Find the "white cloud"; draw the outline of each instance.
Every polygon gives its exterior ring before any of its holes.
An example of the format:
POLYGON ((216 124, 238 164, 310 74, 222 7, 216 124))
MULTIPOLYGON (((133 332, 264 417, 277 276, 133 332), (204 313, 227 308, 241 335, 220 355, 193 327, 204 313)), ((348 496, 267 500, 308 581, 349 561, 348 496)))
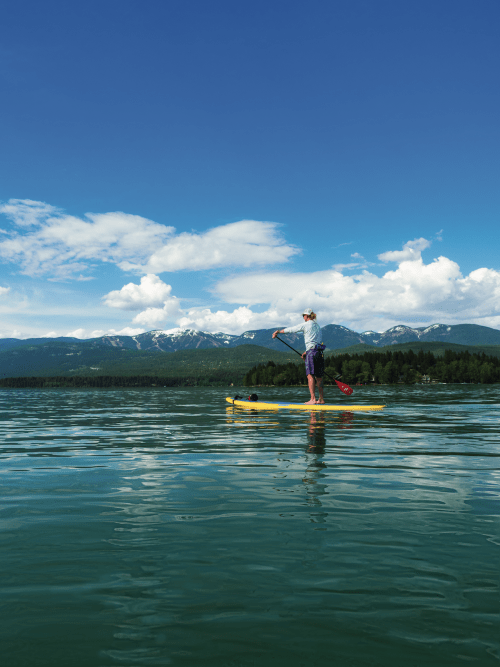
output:
POLYGON ((156 327, 160 324, 168 320, 179 316, 181 312, 178 299, 174 297, 165 302, 163 307, 159 308, 150 307, 140 313, 134 317, 133 322, 135 324, 141 324, 148 327, 156 327))
POLYGON ((43 220, 47 219, 49 216, 62 213, 59 209, 43 202, 28 200, 11 199, 6 204, 0 204, 0 213, 3 213, 17 225, 23 227, 27 227, 37 225, 43 220))
POLYGON ((70 337, 79 338, 81 339, 86 338, 85 332, 86 333, 84 328, 79 328, 75 330, 64 334, 66 337, 70 337))
POLYGON ((86 281, 97 263, 112 263, 125 270, 147 270, 138 283, 130 282, 104 296, 103 303, 110 308, 137 312, 128 326, 119 330, 121 323, 115 319, 112 328, 91 331, 85 328, 85 318, 93 317, 95 307, 60 303, 51 306, 47 313, 47 298, 27 302, 25 295, 12 292, 9 287, 0 287, 1 314, 16 313, 25 318, 29 309, 31 336, 20 334, 17 320, 0 332, 0 337, 57 336, 63 333, 34 334, 33 316, 72 317, 62 330, 53 320, 44 331, 57 326, 60 331, 73 330, 67 336, 87 338, 109 334, 136 335, 146 330, 165 326, 237 333, 247 330, 297 323, 304 308, 311 307, 317 312, 320 324, 339 323, 359 331, 368 329, 383 330, 395 324, 408 322, 420 326, 436 322, 455 323, 468 322, 500 327, 500 272, 482 266, 464 277, 457 263, 443 255, 425 264, 421 253, 432 245, 426 238, 410 240, 399 250, 390 250, 377 256, 381 262, 396 262, 390 270, 376 268, 358 252, 351 253, 352 262, 313 272, 269 271, 262 267, 287 261, 300 251, 283 239, 276 223, 245 220, 216 227, 205 232, 176 233, 175 229, 138 216, 122 213, 88 214, 81 218, 70 216, 45 203, 28 200, 11 200, 0 209, 14 224, 0 234, 0 258, 17 263, 23 273, 34 276, 45 274, 54 279, 73 278, 86 281), (157 275, 161 271, 204 270, 231 266, 239 268, 260 267, 259 271, 239 273, 220 281, 213 291, 221 307, 182 308, 181 300, 172 294, 172 288, 157 275))
POLYGON ((99 214, 87 213, 83 219, 67 215, 43 202, 36 202, 29 200, 12 200, 0 207, 1 211, 18 226, 36 228, 27 232, 23 228, 21 233, 14 229, 0 244, 0 256, 6 261, 18 263, 22 273, 32 276, 47 274, 60 279, 76 277, 79 281, 87 277, 78 275, 89 269, 95 261, 116 263, 127 261, 139 262, 146 261, 156 248, 174 232, 174 228, 159 224, 141 216, 118 212, 99 214))
POLYGON ((32 337, 32 336, 21 331, 16 329, 6 330, 8 329, 0 329, 0 339, 6 338, 10 338, 25 339, 32 337))
POLYGON ((154 327, 170 318, 178 317, 181 313, 179 299, 171 294, 171 286, 165 283, 157 276, 152 273, 142 277, 140 285, 129 283, 119 290, 108 293, 104 298, 104 303, 109 306, 126 310, 136 310, 145 309, 134 317, 133 323, 154 327))
POLYGON ((399 263, 405 261, 415 261, 421 258, 421 251, 431 246, 431 242, 424 238, 420 238, 409 241, 403 246, 403 250, 399 251, 389 251, 378 255, 378 259, 383 262, 387 262, 391 261, 399 263))
POLYGON ((237 266, 247 267, 255 265, 275 264, 285 262, 300 251, 296 247, 286 244, 278 232, 276 223, 244 220, 211 229, 202 234, 190 233, 182 233, 171 239, 153 254, 149 260, 146 269, 155 273, 187 269, 192 270, 204 270, 218 267, 237 266))
POLYGON ((267 328, 274 325, 280 321, 278 312, 271 309, 264 313, 256 313, 247 307, 240 307, 231 312, 220 310, 213 312, 209 309, 192 309, 179 319, 178 323, 181 329, 187 329, 187 328, 214 332, 233 333, 238 334, 251 329, 267 328))
POLYGON ((129 283, 121 288, 121 290, 116 290, 109 293, 104 297, 104 303, 109 306, 126 310, 138 310, 143 308, 159 306, 163 304, 170 298, 171 286, 165 283, 157 276, 152 273, 142 277, 139 286, 133 283, 129 283))
POLYGON ((84 272, 92 269, 95 262, 114 263, 122 269, 152 273, 185 270, 202 270, 219 267, 264 265, 285 262, 300 251, 286 243, 280 234, 276 223, 245 220, 216 227, 203 233, 175 233, 175 228, 160 224, 139 216, 118 212, 99 214, 87 213, 83 218, 67 215, 46 203, 29 200, 10 200, 7 204, 0 205, 0 212, 7 216, 19 229, 6 230, 0 243, 0 259, 18 264, 22 273, 32 276, 48 275, 58 280, 73 278, 80 280, 88 279, 84 272))
POLYGON ((10 200, 7 204, 0 207, 0 211, 20 227, 31 226, 37 229, 27 232, 12 231, 8 238, 0 242, 0 255, 4 260, 19 264, 22 273, 32 276, 48 274, 59 279, 76 278, 82 280, 85 276, 77 275, 89 269, 95 261, 118 264, 130 261, 136 262, 146 261, 156 248, 174 232, 174 228, 164 226, 139 216, 118 212, 102 214, 87 213, 83 219, 63 214, 58 210, 43 203, 29 200, 10 200))
POLYGON ((334 264, 332 268, 336 271, 341 272, 346 269, 351 270, 351 269, 360 268, 362 265, 359 263, 347 263, 343 264, 341 263, 339 264, 334 264))
POLYGON ((237 276, 223 280, 216 287, 216 292, 224 302, 244 305, 231 312, 220 310, 214 313, 207 309, 192 309, 180 321, 180 325, 238 333, 244 328, 257 328, 297 322, 304 307, 310 307, 317 312, 320 323, 343 323, 356 330, 372 329, 381 330, 402 322, 419 320, 419 325, 443 321, 451 323, 472 322, 493 326, 500 321, 500 271, 481 267, 464 277, 456 263, 442 255, 426 265, 419 253, 430 244, 424 238, 405 244, 403 251, 383 253, 384 257, 399 262, 398 267, 379 276, 365 270, 357 275, 347 276, 337 269, 307 273, 269 272, 237 276), (270 305, 263 313, 253 313, 251 306, 270 305))

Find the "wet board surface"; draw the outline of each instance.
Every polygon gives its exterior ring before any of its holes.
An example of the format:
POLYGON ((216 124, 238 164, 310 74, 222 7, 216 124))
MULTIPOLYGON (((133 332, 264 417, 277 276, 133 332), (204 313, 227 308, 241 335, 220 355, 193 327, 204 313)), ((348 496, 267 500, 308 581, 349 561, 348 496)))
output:
POLYGON ((256 409, 267 409, 271 410, 282 409, 288 409, 316 411, 375 411, 384 409, 385 405, 354 405, 346 403, 341 405, 321 404, 309 405, 302 403, 278 402, 273 402, 253 401, 234 399, 227 396, 226 401, 238 407, 256 409))

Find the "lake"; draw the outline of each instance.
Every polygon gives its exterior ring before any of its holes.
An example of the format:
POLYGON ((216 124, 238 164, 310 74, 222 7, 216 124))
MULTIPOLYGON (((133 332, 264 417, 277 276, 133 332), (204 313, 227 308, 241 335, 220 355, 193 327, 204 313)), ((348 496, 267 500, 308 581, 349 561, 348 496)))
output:
MULTIPOLYGON (((500 386, 432 385, 407 387, 356 387, 351 399, 328 387, 326 400, 347 406, 344 412, 250 411, 229 406, 224 397, 249 390, 202 388, 0 390, 1 581, 1 662, 7 667, 139 667, 155 665, 219 667, 412 666, 500 665, 500 386), (349 403, 387 404, 381 413, 348 412, 349 403)), ((308 400, 307 388, 257 388, 262 400, 308 400)))

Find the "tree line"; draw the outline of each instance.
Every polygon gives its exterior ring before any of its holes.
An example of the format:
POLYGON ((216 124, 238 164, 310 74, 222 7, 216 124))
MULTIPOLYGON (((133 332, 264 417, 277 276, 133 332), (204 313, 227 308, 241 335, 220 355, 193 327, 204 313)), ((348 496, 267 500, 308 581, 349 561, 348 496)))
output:
MULTIPOLYGON (((331 377, 341 374, 344 382, 348 384, 386 384, 405 383, 410 384, 427 380, 449 383, 500 383, 500 358, 482 353, 446 350, 442 356, 436 355, 429 351, 399 351, 371 351, 360 354, 341 354, 325 358, 326 373, 331 377)), ((166 376, 149 373, 133 375, 76 375, 72 376, 14 377, 0 379, 0 387, 21 388, 84 387, 96 388, 117 387, 152 387, 225 386, 242 383, 247 386, 266 385, 302 385, 307 382, 303 362, 277 363, 271 360, 254 366, 246 374, 240 369, 203 369, 197 374, 191 367, 185 375, 166 376)), ((325 383, 330 381, 325 376, 325 383)))
MULTIPOLYGON (((331 378, 341 373, 343 382, 350 384, 391 384, 402 383, 411 384, 427 380, 448 383, 500 383, 500 359, 483 353, 457 352, 446 349, 443 356, 435 356, 431 351, 407 351, 365 352, 361 354, 342 354, 325 358, 325 371, 331 378)), ((267 385, 301 385, 307 383, 304 364, 290 362, 286 364, 280 364, 270 361, 265 364, 259 364, 250 369, 243 379, 246 386, 267 385)), ((328 385, 329 381, 326 376, 325 381, 328 385)))
POLYGON ((212 375, 202 376, 165 377, 149 375, 131 376, 65 376, 43 377, 14 377, 0 379, 0 387, 15 388, 41 388, 72 387, 76 388, 149 387, 155 386, 164 387, 220 386, 226 386, 233 381, 234 375, 223 372, 212 375))

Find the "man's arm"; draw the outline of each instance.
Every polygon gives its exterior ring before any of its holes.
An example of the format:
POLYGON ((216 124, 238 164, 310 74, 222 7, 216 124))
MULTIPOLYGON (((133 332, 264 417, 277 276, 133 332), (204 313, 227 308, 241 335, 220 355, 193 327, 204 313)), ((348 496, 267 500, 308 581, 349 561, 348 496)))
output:
POLYGON ((279 333, 287 334, 290 333, 299 333, 303 331, 304 329, 305 324, 303 323, 298 324, 298 325, 290 327, 286 327, 281 330, 274 331, 273 338, 279 333))

